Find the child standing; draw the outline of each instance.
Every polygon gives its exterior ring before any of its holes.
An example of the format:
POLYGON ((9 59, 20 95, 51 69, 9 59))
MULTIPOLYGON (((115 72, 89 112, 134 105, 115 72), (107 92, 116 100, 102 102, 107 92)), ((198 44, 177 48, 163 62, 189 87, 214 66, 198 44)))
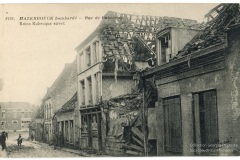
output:
POLYGON ((20 147, 21 149, 22 139, 20 134, 17 140, 18 146, 19 147, 20 147))

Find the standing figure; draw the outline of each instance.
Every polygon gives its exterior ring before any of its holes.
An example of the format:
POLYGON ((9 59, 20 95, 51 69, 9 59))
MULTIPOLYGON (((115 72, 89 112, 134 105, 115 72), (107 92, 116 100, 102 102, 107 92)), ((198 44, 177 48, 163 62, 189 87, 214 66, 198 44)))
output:
POLYGON ((5 135, 8 140, 8 132, 5 132, 5 135))
POLYGON ((2 150, 6 149, 6 138, 5 131, 3 131, 1 137, 1 142, 2 150))
POLYGON ((23 148, 21 147, 22 141, 22 139, 20 133, 19 136, 17 140, 18 146, 18 147, 23 148))
POLYGON ((55 132, 53 135, 52 143, 53 141, 54 151, 56 149, 57 143, 57 134, 55 132))
POLYGON ((32 133, 31 133, 31 138, 32 142, 34 138, 34 134, 32 133))

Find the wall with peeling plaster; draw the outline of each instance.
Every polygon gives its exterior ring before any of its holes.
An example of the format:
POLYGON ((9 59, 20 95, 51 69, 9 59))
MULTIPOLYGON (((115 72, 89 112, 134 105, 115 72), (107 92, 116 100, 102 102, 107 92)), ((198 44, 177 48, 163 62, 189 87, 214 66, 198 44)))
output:
POLYGON ((240 148, 240 114, 240 65, 239 61, 240 57, 240 41, 239 37, 240 33, 240 29, 238 26, 238 28, 230 30, 228 33, 228 37, 229 47, 228 49, 229 55, 226 61, 226 63, 228 67, 228 78, 227 80, 230 84, 229 88, 231 97, 230 102, 230 106, 232 110, 233 128, 233 134, 234 132, 233 139, 234 143, 238 144, 240 148))
POLYGON ((103 85, 102 88, 103 91, 101 92, 103 93, 102 98, 103 100, 107 100, 111 98, 116 97, 120 95, 129 94, 131 93, 133 87, 135 86, 132 77, 127 78, 117 77, 117 81, 113 78, 115 77, 103 77, 102 84, 103 85))
MULTIPOLYGON (((181 99, 182 127, 183 155, 194 155, 194 153, 190 152, 189 147, 193 142, 193 134, 192 95, 193 93, 216 89, 217 93, 217 101, 218 121, 219 139, 220 143, 229 140, 233 144, 237 143, 240 147, 240 124, 240 100, 239 96, 240 92, 240 65, 239 61, 240 57, 240 39, 239 41, 240 30, 229 31, 228 38, 228 48, 222 51, 217 52, 223 52, 225 56, 224 65, 222 68, 218 67, 221 62, 214 63, 209 65, 205 65, 199 68, 190 69, 191 71, 187 71, 182 74, 176 74, 169 77, 159 78, 156 82, 158 89, 159 95, 159 99, 158 103, 156 107, 156 115, 157 124, 156 128, 157 136, 157 141, 158 155, 164 155, 164 122, 162 104, 162 98, 170 97, 180 95, 181 99), (199 73, 200 69, 205 72, 199 73), (190 76, 186 76, 188 72, 189 72, 190 76), (215 70, 211 70, 212 68, 216 68, 215 70)), ((233 152, 227 152, 229 153, 219 151, 219 155, 231 155, 233 152)))

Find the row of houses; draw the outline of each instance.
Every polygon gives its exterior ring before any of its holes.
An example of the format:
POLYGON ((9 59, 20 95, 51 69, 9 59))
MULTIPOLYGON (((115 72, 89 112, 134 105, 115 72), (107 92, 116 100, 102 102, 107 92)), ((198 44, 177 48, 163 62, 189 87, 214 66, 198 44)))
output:
POLYGON ((240 125, 239 84, 239 66, 238 59, 240 55, 240 42, 239 38, 240 30, 240 19, 239 4, 221 4, 213 8, 206 16, 208 23, 200 24, 193 20, 169 17, 160 17, 124 14, 109 11, 104 17, 112 17, 101 21, 100 25, 76 48, 77 55, 75 61, 66 65, 62 72, 52 86, 48 89, 47 93, 43 99, 42 106, 32 128, 36 133, 37 139, 50 144, 54 133, 62 133, 65 146, 117 156, 130 155, 136 156, 191 155, 228 155, 239 154, 240 137, 239 132, 240 125))
POLYGON ((0 121, 1 125, 0 127, 0 131, 7 131, 5 132, 14 131, 28 131, 29 129, 29 125, 32 120, 32 116, 34 115, 35 111, 35 107, 30 105, 28 102, 0 102, 0 121))

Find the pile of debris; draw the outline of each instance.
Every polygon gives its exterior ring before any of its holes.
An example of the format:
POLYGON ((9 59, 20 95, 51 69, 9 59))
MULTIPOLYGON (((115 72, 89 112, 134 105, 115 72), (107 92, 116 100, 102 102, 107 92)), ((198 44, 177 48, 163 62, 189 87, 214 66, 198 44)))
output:
MULTIPOLYGON (((121 148, 126 154, 138 156, 143 156, 144 150, 144 139, 147 133, 148 127, 143 125, 143 121, 147 121, 147 119, 144 115, 147 116, 144 110, 145 109, 154 103, 154 106, 157 99, 157 91, 155 83, 152 79, 147 81, 143 84, 138 82, 138 89, 133 91, 133 93, 119 96, 111 99, 107 101, 104 101, 104 107, 105 113, 109 119, 106 121, 108 125, 107 134, 108 135, 107 139, 112 139, 112 137, 120 143, 121 143, 121 148), (144 86, 144 91, 143 89, 144 86)), ((151 148, 149 145, 147 149, 151 148)), ((147 126, 147 122, 145 123, 147 126)))
POLYGON ((206 27, 204 30, 199 32, 185 47, 181 50, 177 56, 177 58, 190 54, 195 51, 198 51, 211 46, 222 43, 226 41, 226 33, 225 33, 229 26, 240 22, 240 9, 239 4, 221 4, 213 9, 215 9, 216 10, 212 10, 206 15, 211 15, 209 14, 213 12, 217 13, 217 15, 215 15, 215 18, 211 16, 212 20, 208 22, 207 21, 206 27))

